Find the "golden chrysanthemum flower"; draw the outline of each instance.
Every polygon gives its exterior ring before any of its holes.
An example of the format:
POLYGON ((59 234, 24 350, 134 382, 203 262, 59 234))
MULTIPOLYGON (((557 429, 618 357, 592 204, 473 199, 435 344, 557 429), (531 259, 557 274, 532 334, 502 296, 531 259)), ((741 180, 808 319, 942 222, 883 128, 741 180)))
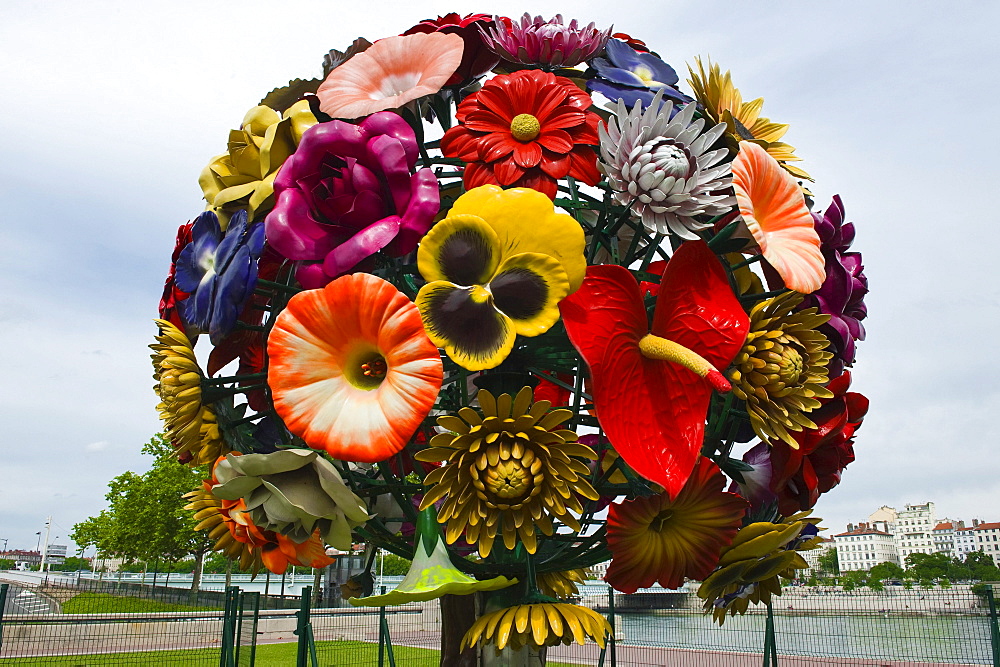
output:
POLYGON ((736 535, 731 545, 722 551, 717 569, 702 582, 697 595, 705 600, 704 608, 721 625, 727 615, 744 614, 751 603, 770 603, 772 595, 782 595, 780 578, 793 579, 797 569, 807 568, 808 564, 798 552, 818 548, 821 541, 818 525, 823 519, 809 516, 810 512, 802 512, 786 518, 780 523, 756 522, 743 527, 736 535))
POLYGON ((698 102, 703 105, 708 116, 716 122, 724 122, 727 126, 726 137, 734 150, 740 140, 751 141, 759 145, 778 161, 784 169, 797 178, 814 180, 805 170, 787 163, 801 160, 794 152, 794 147, 778 140, 787 132, 788 125, 775 123, 760 115, 764 100, 760 98, 744 103, 741 93, 735 86, 728 70, 723 74, 719 65, 710 61, 707 72, 700 58, 696 58, 697 72, 689 65, 688 69, 691 77, 688 81, 698 102))
POLYGON ((830 398, 834 395, 825 386, 828 381, 828 365, 833 353, 825 351, 830 341, 817 329, 830 318, 817 313, 816 307, 794 311, 803 299, 802 295, 789 292, 757 303, 750 312, 751 326, 742 350, 736 357, 729 375, 735 395, 746 402, 751 424, 757 435, 764 440, 780 439, 796 450, 799 446, 788 431, 800 431, 804 428, 816 429, 816 425, 804 414, 820 407, 820 398, 830 398))
POLYGON ((485 643, 494 645, 499 652, 509 645, 516 650, 526 646, 538 648, 560 644, 568 645, 574 641, 583 646, 587 637, 591 638, 603 649, 605 645, 605 637, 613 631, 606 619, 598 613, 586 607, 552 601, 517 605, 485 614, 476 620, 462 639, 461 650, 474 645, 481 640, 485 643))
POLYGON ((536 575, 537 584, 541 593, 548 596, 561 599, 568 599, 576 597, 579 593, 578 584, 583 584, 585 579, 585 570, 580 568, 570 570, 541 573, 536 575))
POLYGON ((592 449, 577 442, 577 433, 558 427, 573 416, 572 410, 552 410, 550 401, 533 402, 533 391, 524 386, 513 400, 508 393, 496 398, 486 390, 479 391, 478 398, 482 414, 471 408, 462 408, 457 415, 440 416, 437 423, 448 431, 432 437, 429 447, 415 455, 419 461, 446 463, 425 476, 424 484, 430 487, 419 508, 423 509, 447 496, 437 519, 447 525, 445 534, 448 544, 454 543, 464 531, 468 543, 478 543, 480 556, 487 557, 499 533, 508 549, 514 549, 519 538, 529 553, 535 553, 537 546, 536 528, 551 536, 554 531, 552 516, 576 532, 582 528, 573 513, 580 514, 583 510, 579 496, 597 501, 599 495, 585 478, 590 472, 586 464, 574 457, 594 460, 598 457, 592 449))
POLYGON ((166 427, 167 434, 179 453, 187 453, 191 456, 190 465, 203 465, 211 463, 229 450, 220 434, 215 414, 202 403, 201 381, 203 377, 190 341, 182 331, 166 320, 156 319, 159 330, 156 343, 149 346, 153 351, 152 358, 155 384, 154 390, 160 398, 157 410, 166 427))

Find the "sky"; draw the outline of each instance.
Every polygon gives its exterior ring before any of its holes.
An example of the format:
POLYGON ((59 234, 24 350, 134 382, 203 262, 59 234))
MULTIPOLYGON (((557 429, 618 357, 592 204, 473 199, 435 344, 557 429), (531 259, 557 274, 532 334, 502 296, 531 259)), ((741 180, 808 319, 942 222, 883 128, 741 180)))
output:
POLYGON ((1000 15, 997 3, 791 2, 534 3, 400 2, 359 3, 302 1, 282 7, 272 2, 88 2, 8 0, 0 5, 0 99, 5 136, 0 146, 0 544, 33 550, 48 516, 53 516, 52 542, 65 544, 72 525, 103 510, 107 481, 127 470, 146 471, 151 461, 139 449, 159 429, 147 347, 177 227, 203 210, 197 174, 211 158, 224 150, 228 132, 263 95, 291 79, 318 76, 323 55, 361 35, 371 40, 400 33, 422 19, 451 11, 551 15, 557 12, 641 37, 681 73, 696 55, 710 56, 731 71, 745 98, 765 97, 764 115, 791 126, 786 137, 814 178, 817 205, 824 209, 833 194, 842 194, 870 280, 868 339, 860 345, 852 389, 870 397, 872 407, 856 439, 856 460, 816 508, 835 534, 882 506, 935 501, 939 517, 1000 521, 1000 469, 994 425, 1000 410, 997 345, 1000 317, 996 249, 1000 247, 996 207, 989 203, 998 181, 996 111, 1000 101, 1000 51, 993 32, 1000 15))

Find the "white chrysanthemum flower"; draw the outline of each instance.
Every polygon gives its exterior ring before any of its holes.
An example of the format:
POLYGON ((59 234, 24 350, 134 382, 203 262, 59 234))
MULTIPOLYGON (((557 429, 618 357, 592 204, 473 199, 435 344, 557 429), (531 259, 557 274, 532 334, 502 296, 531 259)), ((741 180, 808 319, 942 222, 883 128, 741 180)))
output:
POLYGON ((684 239, 697 239, 696 231, 709 226, 695 219, 699 214, 718 215, 728 212, 737 201, 730 192, 731 168, 729 163, 718 164, 728 153, 726 148, 705 152, 727 129, 723 122, 703 133, 704 119, 693 120, 696 103, 687 104, 671 118, 672 102, 663 102, 661 93, 657 93, 644 112, 638 101, 630 112, 622 100, 608 107, 616 114, 599 127, 602 172, 607 175, 618 202, 629 207, 649 230, 665 234, 671 232, 684 239))

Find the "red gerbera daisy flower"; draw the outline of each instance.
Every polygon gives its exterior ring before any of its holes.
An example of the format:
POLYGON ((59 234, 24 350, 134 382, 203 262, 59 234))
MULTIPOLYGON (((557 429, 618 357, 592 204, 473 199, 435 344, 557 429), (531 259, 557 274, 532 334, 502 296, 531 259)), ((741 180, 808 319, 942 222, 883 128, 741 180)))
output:
POLYGON ((499 75, 486 82, 481 90, 465 99, 457 110, 456 117, 460 125, 447 130, 440 143, 445 156, 459 158, 469 163, 464 174, 465 188, 470 189, 487 184, 533 188, 555 199, 558 179, 570 176, 590 185, 596 185, 600 178, 596 163, 596 154, 589 146, 598 144, 597 125, 600 116, 588 110, 591 104, 589 95, 565 78, 538 70, 521 70, 508 75, 499 75))

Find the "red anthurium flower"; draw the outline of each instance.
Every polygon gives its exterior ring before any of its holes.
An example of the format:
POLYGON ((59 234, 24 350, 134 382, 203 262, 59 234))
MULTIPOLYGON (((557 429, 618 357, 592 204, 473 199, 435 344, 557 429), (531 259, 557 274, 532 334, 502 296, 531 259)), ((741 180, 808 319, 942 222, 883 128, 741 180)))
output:
POLYGON ((850 372, 846 372, 829 383, 827 387, 835 394, 833 398, 823 400, 823 405, 808 414, 818 428, 791 433, 800 448, 794 449, 782 441, 771 441, 771 453, 772 475, 770 485, 772 491, 778 496, 779 512, 786 516, 812 508, 821 494, 827 492, 839 483, 844 468, 854 460, 853 437, 868 409, 868 399, 860 393, 847 391, 851 382, 850 372))
POLYGON ((660 287, 651 335, 638 284, 627 269, 615 265, 589 266, 582 287, 559 305, 568 336, 590 367, 594 403, 599 421, 612 445, 637 473, 663 487, 674 498, 690 476, 702 445, 706 414, 713 388, 728 392, 729 384, 717 369, 727 367, 743 345, 750 322, 732 291, 720 262, 704 241, 685 242, 669 261, 660 287))
POLYGON ((469 163, 464 172, 465 188, 470 189, 487 184, 533 188, 555 199, 558 179, 569 176, 594 186, 601 179, 596 164, 596 154, 590 146, 598 144, 597 125, 601 118, 589 110, 591 97, 569 80, 540 70, 520 70, 508 75, 499 75, 484 83, 482 90, 467 97, 458 107, 456 114, 459 125, 448 130, 441 139, 441 149, 445 156, 459 158, 469 163))

